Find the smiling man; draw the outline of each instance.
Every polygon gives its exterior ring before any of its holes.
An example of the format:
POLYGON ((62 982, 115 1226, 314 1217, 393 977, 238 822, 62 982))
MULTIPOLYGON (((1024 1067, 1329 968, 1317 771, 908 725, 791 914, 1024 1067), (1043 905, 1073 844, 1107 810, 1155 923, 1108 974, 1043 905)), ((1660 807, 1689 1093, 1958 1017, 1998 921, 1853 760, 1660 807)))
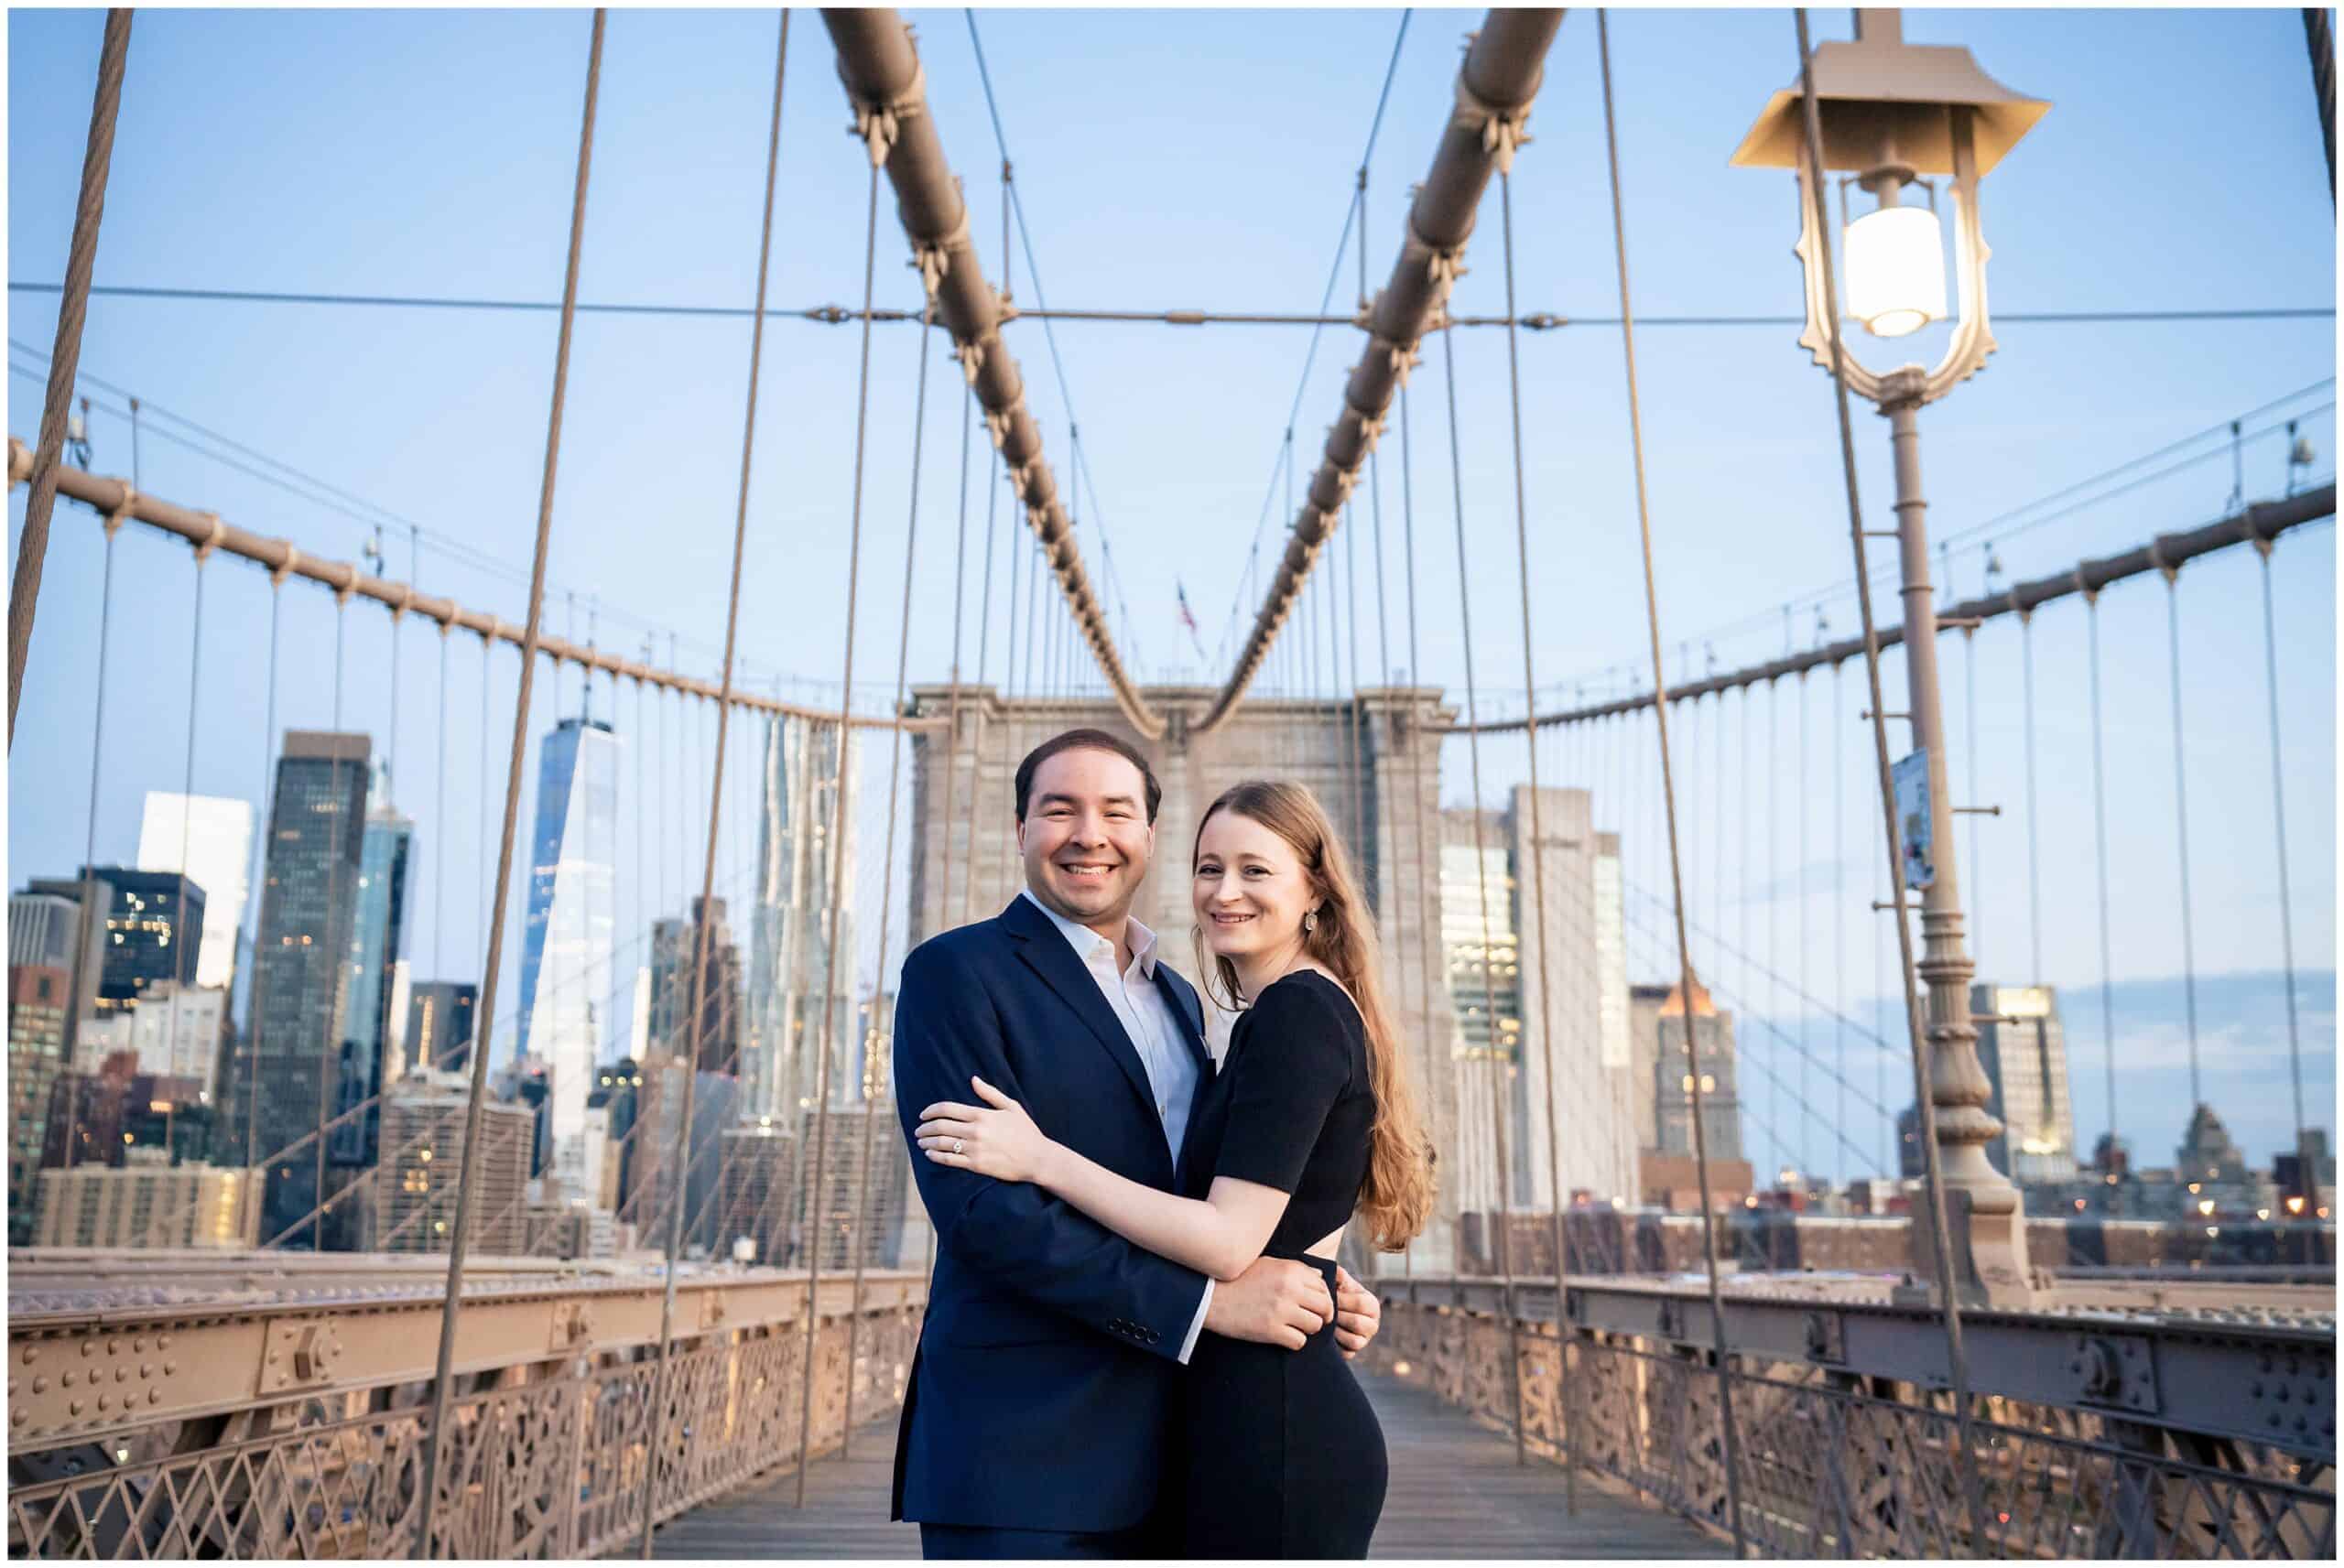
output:
MULTIPOLYGON (((1339 1342, 1354 1353, 1375 1333, 1378 1303, 1343 1275, 1334 1302, 1317 1271, 1289 1260, 1264 1259, 1222 1282, 1132 1245, 1032 1184, 1001 1183, 916 1156, 911 1162, 939 1242, 928 1310, 901 1415, 892 1517, 918 1520, 928 1558, 1143 1557, 1162 1555, 1176 1537, 1157 1507, 1174 1444, 1177 1379, 1201 1331, 1297 1349, 1333 1315, 1339 1342)), ((999 916, 937 935, 907 956, 900 982, 894 1049, 897 1107, 908 1145, 924 1105, 967 1098, 979 1076, 1023 1104, 1044 1133, 1132 1180, 1175 1191, 1194 1099, 1213 1079, 1196 989, 1158 958, 1156 935, 1129 914, 1153 859, 1161 788, 1140 752, 1104 730, 1076 730, 1052 738, 1026 757, 1015 774, 1015 829, 1027 886, 999 916)))

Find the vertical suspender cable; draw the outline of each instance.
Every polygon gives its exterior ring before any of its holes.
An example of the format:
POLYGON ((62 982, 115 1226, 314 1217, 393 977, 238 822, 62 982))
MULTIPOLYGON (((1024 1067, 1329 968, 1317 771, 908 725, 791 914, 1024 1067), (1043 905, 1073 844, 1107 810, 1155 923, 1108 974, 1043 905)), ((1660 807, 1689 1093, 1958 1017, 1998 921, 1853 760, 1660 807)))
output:
MULTIPOLYGON (((1965 710, 1965 769, 1970 806, 1980 805, 1978 768, 1980 753, 1977 730, 1977 686, 1975 654, 1977 626, 1966 624, 1961 627, 1965 670, 1964 697, 1965 710)), ((1967 849, 1972 883, 1981 891, 1980 896, 1973 898, 1969 927, 1973 954, 1980 972, 1986 972, 1982 946, 1982 889, 1987 885, 1980 871, 1978 813, 1970 814, 1967 849)))
POLYGON ((435 1556, 432 1528, 439 1510, 440 1476, 446 1460, 447 1423, 452 1387, 454 1343, 470 1219, 480 1167, 481 1137, 505 900, 512 868, 531 693, 541 622, 561 425, 571 341, 601 61, 606 17, 601 7, 593 13, 561 311, 525 632, 507 772, 487 958, 476 1011, 461 1166, 437 1346, 431 1415, 422 1469, 420 1517, 413 1549, 418 1558, 435 1556))
POLYGON ((2023 662, 2025 783, 2028 826, 2028 890, 2030 922, 2030 984, 2040 985, 2044 979, 2040 916, 2039 819, 2037 799, 2036 740, 2034 662, 2031 611, 2019 610, 2023 662))
MULTIPOLYGON (((1550 1227, 1556 1280, 1558 1328, 1568 1328, 1561 1309, 1565 1248, 1552 1008, 1553 975, 1547 941, 1541 784, 1536 726, 1528 734, 1529 814, 1536 952, 1550 1199, 1550 1227)), ((1522 647, 1526 711, 1536 712, 1536 687, 1520 385, 1511 196, 1512 147, 1502 141, 1498 154, 1506 312, 1506 341, 1522 632, 1522 647)), ((1565 1408, 1571 1408, 1567 1339, 1559 1339, 1557 1361, 1558 1398, 1565 1408)), ((1567 1505, 1575 1509, 1578 1475, 1577 1444, 1566 1443, 1567 1505)))
MULTIPOLYGON (((1844 938, 1844 914, 1846 903, 1846 876, 1844 794, 1846 765, 1844 743, 1843 663, 1833 663, 1831 719, 1833 789, 1832 822, 1835 883, 1833 897, 1833 951, 1831 969, 1835 979, 1835 1072, 1840 1083, 1834 1125, 1843 1130, 1847 1128, 1845 1040, 1846 1020, 1846 960, 1844 938)), ((1850 1173, 1842 1163, 1838 1184, 1844 1189, 1850 1173)))
MULTIPOLYGON (((1431 880, 1428 833, 1438 826, 1426 795, 1427 734, 1418 721, 1420 708, 1412 697, 1411 721, 1417 730, 1410 739, 1416 908, 1419 934, 1418 951, 1424 1032, 1422 1059, 1427 1115, 1436 1106, 1436 1043, 1448 1040, 1450 1020, 1436 1021, 1435 1012, 1441 1006, 1444 988, 1436 983, 1435 952, 1442 937, 1440 905, 1431 880)), ((1412 449, 1408 389, 1404 365, 1397 395, 1402 438, 1402 503, 1409 684, 1412 691, 1422 687, 1413 523, 1412 449)), ((1438 770, 1439 740, 1432 738, 1432 766, 1438 770)))
POLYGON ((950 692, 944 761, 945 776, 942 816, 943 861, 939 881, 937 925, 940 931, 950 924, 951 829, 955 814, 960 731, 959 723, 962 679, 960 655, 965 589, 966 533, 968 512, 967 488, 972 414, 975 405, 973 382, 964 377, 964 402, 961 435, 955 571, 950 692))
MULTIPOLYGON (((864 1096, 859 1180, 854 1189, 857 1209, 849 1228, 854 1243, 852 1299, 848 1329, 847 1383, 840 1454, 846 1457, 853 1426, 853 1378, 868 1248, 866 1227, 873 1207, 870 1196, 871 1163, 878 1095, 875 1070, 868 1062, 861 1087, 864 1096)), ((902 714, 906 681, 928 363, 928 331, 923 330, 916 395, 901 619, 892 714, 902 714)), ((891 730, 887 822, 880 867, 882 892, 872 1018, 863 1038, 867 1055, 875 1056, 881 1024, 880 1008, 886 982, 901 759, 906 741, 900 729, 891 730)), ((937 305, 932 273, 922 326, 931 324, 937 305)))
MULTIPOLYGON (((112 589, 115 545, 123 523, 130 514, 131 494, 125 491, 123 504, 105 519, 88 809, 85 823, 85 844, 77 924, 79 929, 70 997, 67 1002, 62 1072, 68 1088, 63 1167, 70 1171, 77 1162, 81 1135, 79 1124, 79 1077, 73 1060, 82 1022, 81 1002, 90 964, 93 964, 101 917, 97 908, 98 884, 93 875, 95 825, 102 775, 103 736, 109 661, 112 589)), ((274 666, 276 609, 272 604, 272 670, 274 666)))
MULTIPOLYGON (((331 1093, 339 1088, 337 1044, 330 1038, 318 1041, 318 1105, 313 1155, 314 1180, 309 1217, 311 1250, 325 1251, 324 1204, 326 1199, 327 1122, 331 1093)), ((328 765, 333 807, 329 825, 328 890, 324 918, 326 936, 336 931, 345 799, 342 763, 338 757, 328 765)), ((331 729, 338 735, 342 730, 349 589, 341 589, 335 595, 335 634, 331 729)), ((348 962, 347 949, 331 949, 323 955, 329 965, 330 984, 340 989, 343 983, 342 967, 348 962)), ((362 764, 360 796, 361 835, 369 785, 362 764)))
POLYGON ((2112 1022, 2112 967, 2110 934, 2106 805, 2098 606, 2099 591, 2078 582, 2087 604, 2091 721, 2097 891, 2100 968, 2100 989, 2105 1070, 2106 1111, 2111 1162, 2118 1135, 2115 1041, 2112 1022))
MULTIPOLYGON (((1015 796, 1013 759, 1015 755, 1016 727, 1011 716, 1019 687, 1017 661, 1021 572, 1015 546, 1007 551, 1004 565, 1004 586, 1008 601, 1005 629, 1000 770, 1005 796, 1015 796)), ((1016 866, 1012 836, 1000 830, 1005 825, 997 821, 994 827, 1000 849, 1001 887, 1013 888, 1016 885, 1016 866)), ((1018 524, 1015 509, 1004 526, 1012 533, 1013 544, 1031 537, 1018 524)))
MULTIPOLYGON (((187 860, 191 842, 192 792, 201 689, 202 611, 205 569, 212 546, 209 542, 196 546, 190 670, 190 699, 187 743, 183 775, 181 834, 173 917, 179 953, 172 961, 173 989, 166 1025, 167 1040, 165 1058, 173 1076, 182 1076, 177 1052, 179 1020, 185 1009, 184 992, 194 984, 196 976, 185 955, 200 949, 200 924, 193 942, 189 939, 187 909, 187 860)), ((164 1148, 167 1163, 176 1164, 175 1127, 176 1098, 166 1099, 166 1128, 164 1148)))
MULTIPOLYGON (((981 717, 971 741, 971 784, 964 827, 965 860, 960 923, 967 924, 973 916, 977 863, 976 851, 979 803, 982 795, 981 740, 985 730, 981 717)), ((980 633, 975 677, 981 687, 984 682, 989 654, 998 485, 994 479, 988 478, 984 560, 980 602, 980 633)), ((1000 458, 996 448, 992 461, 997 470, 1000 458)), ((963 488, 965 494, 966 467, 964 463, 963 488)))
MULTIPOLYGON (((1970 1386, 1947 1218, 1934 1106, 1929 1097, 1929 1073, 1904 882, 1902 842, 1890 765, 1879 646, 1858 485, 1834 263, 1828 244, 1819 253, 1827 327, 1831 351, 1836 409, 1859 607, 1862 625, 1876 769, 1891 898, 1894 903, 1920 1137, 1926 1163, 1926 1184, 1955 1408, 1956 1448, 1971 1522, 1972 1540, 1983 1546, 1990 1540, 1972 1444, 1970 1386)), ((1807 15, 1804 6, 1794 11, 1800 63, 1807 198, 1820 232, 1829 234, 1820 125, 1807 15)))
MULTIPOLYGON (((844 892, 846 816, 851 806, 844 784, 858 602, 862 505, 868 407, 871 317, 880 172, 887 153, 875 117, 865 121, 871 149, 862 339, 849 546, 849 562, 841 707, 838 728, 841 765, 830 834, 831 885, 826 964, 834 979, 841 968, 840 940, 844 892)), ((807 1303, 798 1458, 793 1506, 803 1509, 809 1460, 821 1255, 819 1208, 809 1190, 807 1303)), ((819 1174, 824 1169, 830 1116, 830 1071, 836 1005, 826 999, 817 1073, 814 1151, 807 1169, 819 1174)))
MULTIPOLYGON (((695 912, 690 989, 691 1046, 686 1067, 678 1135, 684 1148, 667 1233, 657 1361, 653 1376, 645 1468, 639 1556, 650 1559, 657 1504, 659 1438, 672 1368, 677 1274, 691 1168, 695 1094, 702 1054, 714 881, 733 687, 742 576, 751 484, 789 17, 786 6, 780 13, 751 349, 744 406, 742 454, 728 592, 728 609, 710 781, 710 814, 699 905, 695 912)), ((690 1447, 702 1423, 686 1417, 683 1459, 688 1474, 690 1447)), ((806 1309, 808 1325, 816 1318, 810 1283, 806 1309)), ((722 1168, 711 1201, 722 1195, 722 1168)), ((736 1019, 728 1032, 739 1038, 741 1026, 736 1019)), ((869 302, 866 297, 864 330, 867 344, 869 302)))
MULTIPOLYGON (((244 1163, 253 1233, 256 1235, 259 1210, 258 1195, 266 1185, 255 1171, 259 1029, 263 1010, 265 968, 260 960, 261 914, 266 896, 262 881, 262 846, 269 840, 274 816, 274 755, 283 573, 271 574, 269 656, 262 752, 262 780, 258 794, 265 814, 254 835, 247 884, 254 889, 250 951, 254 966, 247 993, 247 1012, 243 1051, 247 1103, 244 1163)), ((239 1235, 245 1234, 244 1217, 240 1216, 239 1235)))
POLYGON ((133 13, 131 8, 114 8, 107 12, 83 166, 25 515, 9 600, 7 634, 8 737, 11 749, 43 568, 71 394, 75 381, 92 273, 101 225, 133 13))
MULTIPOLYGON (((1768 978, 1767 1020, 1771 1032, 1780 1030, 1780 1017, 1782 957, 1778 944, 1780 827, 1776 788, 1780 773, 1778 738, 1778 676, 1768 681, 1766 770, 1768 832, 1765 968, 1768 978)), ((1779 1130, 1783 1125, 1780 1109, 1781 1076, 1770 1076, 1769 1116, 1772 1128, 1779 1130)), ((1775 1181, 1779 1183, 1784 1156, 1790 1152, 1788 1143, 1778 1144, 1775 1181)))
POLYGON ((1442 336, 1458 558, 1462 649, 1466 676, 1468 735, 1471 788, 1469 805, 1481 923, 1480 966, 1481 973, 1496 1209, 1494 1259, 1500 1274, 1502 1308, 1506 1323, 1508 1379, 1513 1408, 1513 1434, 1517 1465, 1526 1464, 1519 1322, 1512 1260, 1512 1184, 1505 1133, 1507 1065, 1494 998, 1487 864, 1483 850, 1481 777, 1467 548, 1461 488, 1461 463, 1455 395, 1453 330, 1444 321, 1442 336))
MULTIPOLYGON (((1803 668, 1798 674, 1798 787, 1797 872, 1798 896, 1796 989, 1804 996, 1809 993, 1809 946, 1808 917, 1811 900, 1808 871, 1809 786, 1808 782, 1808 672, 1803 668)), ((1800 1152, 1804 1176, 1815 1170, 1811 1141, 1813 1108, 1808 1086, 1807 1031, 1811 1009, 1801 1000, 1796 1044, 1799 1052, 1800 1152)))
POLYGON ((2255 542, 2261 564, 2275 833, 2276 838, 2281 936, 2286 990, 2290 1064, 2299 1187, 2306 1208, 2318 1207, 2317 1179, 2306 1144, 2301 1065, 2284 789, 2283 754, 2271 567, 2272 541, 2258 537, 2255 542))
POLYGON ((2188 838, 2186 784, 2186 733, 2183 721, 2177 610, 2177 568, 2161 567, 2168 591, 2169 666, 2174 739, 2177 847, 2179 871, 2186 1011, 2192 1113, 2204 1103, 2200 1078, 2188 838))
POLYGON ((1623 353, 1632 447, 1636 485, 1643 572, 1655 684, 1655 708, 1680 976, 1692 1134, 1703 1216, 1705 1277, 1720 1400, 1720 1429, 1725 1464, 1729 1517, 1737 1559, 1749 1554, 1742 1508, 1739 1441, 1733 1416, 1731 1377, 1717 1268, 1718 1223, 1713 1203, 1693 1020, 1695 981, 1686 924, 1683 870, 1678 857, 1674 785, 1668 752, 1662 646, 1637 381, 1606 12, 1598 10, 1598 38, 1604 96, 1607 157, 1614 218, 1615 255, 1621 293, 1623 353))

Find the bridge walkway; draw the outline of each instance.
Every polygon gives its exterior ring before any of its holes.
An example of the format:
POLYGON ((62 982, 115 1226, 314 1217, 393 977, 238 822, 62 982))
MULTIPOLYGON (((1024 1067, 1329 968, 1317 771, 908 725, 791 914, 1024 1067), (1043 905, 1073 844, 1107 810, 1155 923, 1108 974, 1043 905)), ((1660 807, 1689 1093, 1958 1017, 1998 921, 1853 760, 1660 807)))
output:
MULTIPOLYGON (((1535 1456, 1525 1467, 1515 1465, 1511 1441, 1421 1389, 1372 1374, 1362 1379, 1384 1430, 1393 1479, 1373 1554, 1384 1558, 1723 1558, 1731 1548, 1683 1519, 1655 1510, 1597 1477, 1582 1477, 1578 1517, 1566 1515, 1564 1472, 1535 1456)), ((791 1507, 795 1475, 788 1471, 750 1484, 663 1526, 655 1536, 655 1557, 674 1560, 764 1558, 917 1558, 917 1527, 886 1519, 895 1424, 893 1415, 858 1431, 849 1459, 817 1459, 802 1514, 791 1507)))

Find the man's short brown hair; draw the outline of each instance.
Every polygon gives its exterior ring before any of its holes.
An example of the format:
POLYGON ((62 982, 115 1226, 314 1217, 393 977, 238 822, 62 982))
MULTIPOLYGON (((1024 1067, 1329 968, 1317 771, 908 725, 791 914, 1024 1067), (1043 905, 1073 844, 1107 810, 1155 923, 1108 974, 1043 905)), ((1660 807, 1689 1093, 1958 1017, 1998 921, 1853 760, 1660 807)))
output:
POLYGON ((1035 748, 1022 760, 1015 777, 1016 820, 1022 824, 1026 819, 1034 778, 1041 763, 1064 752, 1083 749, 1103 751, 1118 756, 1133 764, 1144 777, 1145 817, 1152 827, 1156 820, 1163 790, 1146 758, 1134 746, 1105 730, 1086 728, 1069 730, 1050 738, 1035 748))

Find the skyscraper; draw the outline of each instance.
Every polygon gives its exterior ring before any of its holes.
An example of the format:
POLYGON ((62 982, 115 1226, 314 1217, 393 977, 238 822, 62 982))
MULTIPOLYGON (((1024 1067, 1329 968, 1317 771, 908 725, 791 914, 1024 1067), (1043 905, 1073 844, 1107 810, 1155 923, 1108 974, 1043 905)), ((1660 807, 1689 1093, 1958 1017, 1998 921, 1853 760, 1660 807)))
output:
POLYGON ((2017 1183, 2072 1181, 2078 1169, 2074 1118, 2064 1039, 2056 987, 2002 987, 1980 982, 1971 987, 1970 1009, 1978 1033, 1978 1053, 1993 1092, 1987 1109, 2002 1122, 2002 1131, 1986 1147, 1990 1162, 2017 1183))
POLYGON ((206 892, 201 927, 202 942, 194 979, 201 987, 226 987, 233 978, 247 896, 254 810, 243 800, 150 791, 145 796, 137 857, 142 871, 185 875, 206 892))
MULTIPOLYGON (((1693 1154, 1691 1106, 1693 1091, 1686 1064, 1686 1001, 1681 982, 1633 987, 1629 1010, 1638 1054, 1649 1080, 1639 1096, 1640 1108, 1648 1108, 1649 1123, 1639 1128, 1646 1145, 1664 1156, 1693 1154)), ((1742 1155, 1733 1016, 1716 1008, 1710 995, 1697 979, 1690 1008, 1695 1060, 1698 1065, 1707 1152, 1713 1161, 1741 1160, 1742 1155)))
POLYGON ((412 987, 402 1054, 403 1070, 469 1072, 469 1042, 472 1040, 478 988, 468 982, 426 981, 412 987))
POLYGON ((1633 1120, 1633 1049, 1626 1023, 1624 922, 1616 836, 1594 831, 1590 793, 1582 788, 1544 788, 1536 797, 1537 840, 1532 835, 1532 792, 1516 786, 1504 822, 1518 948, 1523 1041, 1515 1125, 1510 1132, 1517 1203, 1543 1209, 1557 1193, 1567 1206, 1578 1194, 1601 1201, 1635 1193, 1638 1139, 1633 1120), (1553 1137, 1548 1136, 1548 1054, 1553 1061, 1553 1137), (1539 943, 1542 884, 1545 941, 1539 943), (1550 1171, 1559 1152, 1559 1183, 1550 1171))
POLYGON ((742 1042, 741 957, 728 925, 724 900, 692 899, 693 922, 665 920, 655 923, 649 1010, 652 1038, 663 1051, 678 1054, 693 1051, 700 1071, 739 1076, 742 1042), (693 995, 692 965, 696 955, 704 955, 700 1020, 697 1030, 690 1023, 693 995))
POLYGON ((386 1058, 402 1044, 392 1033, 396 974, 403 945, 413 821, 397 812, 385 796, 386 773, 378 769, 364 823, 356 908, 352 931, 342 1065, 337 1076, 335 1117, 350 1117, 333 1130, 332 1157, 336 1163, 363 1169, 374 1163, 379 1108, 356 1108, 379 1092, 386 1076, 386 1058))
POLYGON ((52 1089, 65 1069, 64 1042, 70 975, 67 968, 16 963, 8 970, 9 1244, 21 1246, 30 1240, 34 1205, 52 1089))
POLYGON ((200 969, 207 892, 197 881, 178 872, 160 872, 117 867, 84 868, 82 880, 103 881, 114 890, 98 931, 101 965, 96 1004, 97 1015, 136 1006, 149 985, 170 981, 191 987, 200 969))
POLYGON ((613 1016, 614 867, 619 743, 608 722, 575 717, 563 719, 543 740, 522 966, 515 1056, 537 1056, 548 1065, 552 1091, 549 1105, 550 1167, 568 1194, 586 1189, 586 1101, 598 1061, 617 1055, 625 1044, 621 1021, 613 1016))
POLYGON ((371 740, 364 733, 288 730, 278 764, 266 857, 250 1013, 230 1088, 220 1103, 218 1163, 244 1163, 247 1141, 255 1161, 268 1161, 260 1233, 265 1241, 286 1232, 283 1245, 318 1247, 317 1227, 301 1223, 320 1203, 317 1151, 308 1145, 279 1161, 267 1158, 315 1130, 335 1104, 350 1100, 338 1088, 348 1007, 349 958, 358 903, 371 740))
POLYGON ((859 743, 850 735, 841 747, 839 728, 777 717, 767 721, 761 752, 757 876, 751 918, 751 947, 745 1013, 749 1034, 743 1044, 743 1107, 747 1114, 773 1116, 792 1126, 814 1095, 825 997, 829 1001, 834 1084, 838 1062, 853 1041, 852 1004, 856 946, 852 903, 841 913, 837 947, 845 961, 834 965, 830 959, 831 825, 845 824, 843 886, 855 887, 854 812, 837 812, 841 792, 852 801, 859 771, 859 743))
POLYGON ((1438 868, 1442 944, 1460 1034, 1457 1058, 1460 1157, 1457 1176, 1460 1208, 1464 1211, 1494 1209, 1502 1202, 1496 1141, 1492 1123, 1492 1095, 1503 1108, 1509 1176, 1504 1189, 1514 1202, 1526 1185, 1521 1100, 1522 988, 1506 823, 1503 814, 1449 808, 1441 812, 1442 838, 1438 868), (1476 816, 1481 848, 1475 850, 1476 816))

